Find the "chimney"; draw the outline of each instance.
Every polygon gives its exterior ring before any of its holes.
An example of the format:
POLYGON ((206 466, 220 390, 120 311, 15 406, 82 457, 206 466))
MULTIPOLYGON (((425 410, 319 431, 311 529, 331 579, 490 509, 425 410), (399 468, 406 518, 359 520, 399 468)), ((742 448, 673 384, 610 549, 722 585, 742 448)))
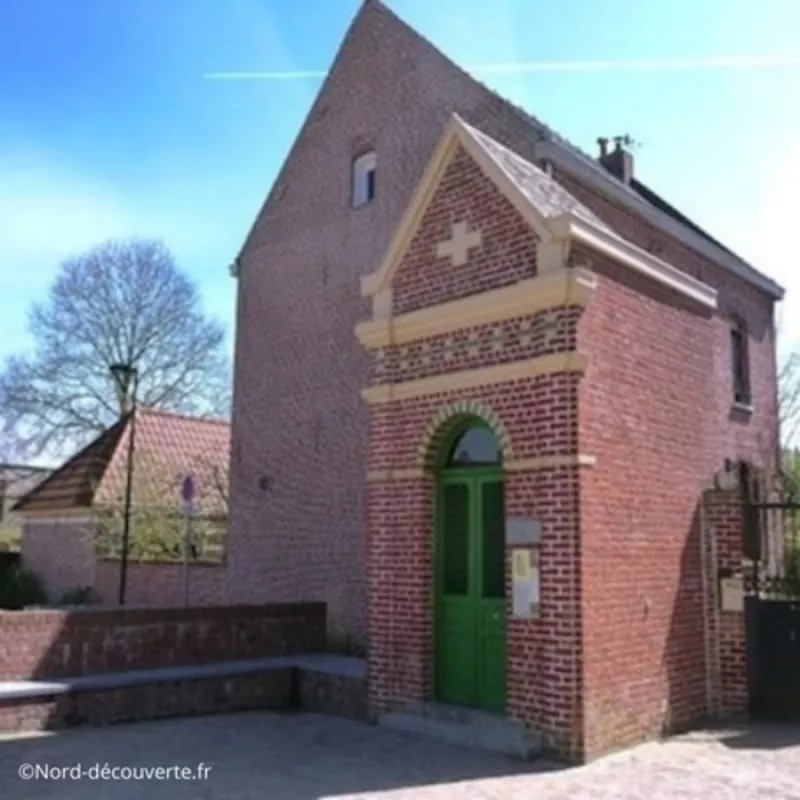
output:
POLYGON ((634 174, 634 162, 633 155, 628 148, 633 144, 633 140, 627 135, 614 137, 615 148, 612 152, 608 152, 608 138, 598 138, 597 142, 600 148, 599 162, 612 174, 625 184, 630 184, 634 174))

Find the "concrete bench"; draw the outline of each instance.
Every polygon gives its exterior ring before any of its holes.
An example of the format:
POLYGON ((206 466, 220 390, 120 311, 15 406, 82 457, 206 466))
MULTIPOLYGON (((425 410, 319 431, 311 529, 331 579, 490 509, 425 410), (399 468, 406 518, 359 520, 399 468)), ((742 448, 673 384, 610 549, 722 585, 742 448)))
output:
POLYGON ((125 720, 262 708, 287 710, 298 709, 358 718, 366 717, 366 666, 360 659, 324 654, 308 654, 78 676, 51 680, 0 681, 0 731, 54 728, 80 724, 100 724, 125 720))

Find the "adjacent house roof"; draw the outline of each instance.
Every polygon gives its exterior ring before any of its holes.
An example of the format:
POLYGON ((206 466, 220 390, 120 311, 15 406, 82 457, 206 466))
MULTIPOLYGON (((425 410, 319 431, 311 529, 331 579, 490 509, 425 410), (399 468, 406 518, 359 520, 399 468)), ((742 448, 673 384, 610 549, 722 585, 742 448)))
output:
MULTIPOLYGON (((177 507, 180 482, 185 472, 192 472, 197 478, 200 512, 210 514, 227 514, 227 481, 230 444, 230 426, 227 421, 186 416, 142 408, 136 411, 134 447, 132 502, 134 506, 153 505, 177 507)), ((129 414, 104 432, 54 472, 16 504, 15 509, 22 512, 59 513, 124 503, 127 472, 129 438, 134 420, 129 414)))

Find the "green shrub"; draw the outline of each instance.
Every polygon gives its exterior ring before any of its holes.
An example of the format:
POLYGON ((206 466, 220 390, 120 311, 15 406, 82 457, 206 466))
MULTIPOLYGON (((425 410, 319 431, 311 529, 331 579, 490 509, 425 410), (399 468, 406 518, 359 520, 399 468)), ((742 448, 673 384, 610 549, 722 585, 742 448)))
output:
POLYGON ((29 605, 41 604, 47 602, 47 597, 39 577, 32 571, 20 566, 15 566, 6 573, 0 581, 0 609, 13 610, 19 610, 29 605))
POLYGON ((79 605, 89 605, 96 602, 96 598, 93 587, 86 585, 72 587, 64 592, 58 600, 58 605, 74 606, 79 605))

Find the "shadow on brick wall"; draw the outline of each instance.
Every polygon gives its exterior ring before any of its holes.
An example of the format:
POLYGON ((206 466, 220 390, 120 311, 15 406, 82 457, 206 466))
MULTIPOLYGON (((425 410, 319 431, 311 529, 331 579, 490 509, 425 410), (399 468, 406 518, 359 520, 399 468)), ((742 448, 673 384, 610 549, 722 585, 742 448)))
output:
MULTIPOLYGON (((325 604, 302 604, 168 608, 85 609, 68 611, 38 610, 0 613, 0 681, 46 681, 200 665, 321 652, 325 649, 325 604)), ((24 698, 0 703, 0 731, 63 728, 88 722, 97 723, 254 708, 282 708, 292 702, 291 670, 274 670, 268 681, 262 673, 217 679, 168 680, 109 688, 100 684, 64 694, 24 698)))
POLYGON ((690 528, 685 538, 680 560, 678 580, 667 635, 664 659, 668 688, 666 712, 664 716, 661 734, 684 732, 709 720, 706 651, 706 593, 714 590, 704 579, 702 504, 700 500, 694 512, 690 528))

